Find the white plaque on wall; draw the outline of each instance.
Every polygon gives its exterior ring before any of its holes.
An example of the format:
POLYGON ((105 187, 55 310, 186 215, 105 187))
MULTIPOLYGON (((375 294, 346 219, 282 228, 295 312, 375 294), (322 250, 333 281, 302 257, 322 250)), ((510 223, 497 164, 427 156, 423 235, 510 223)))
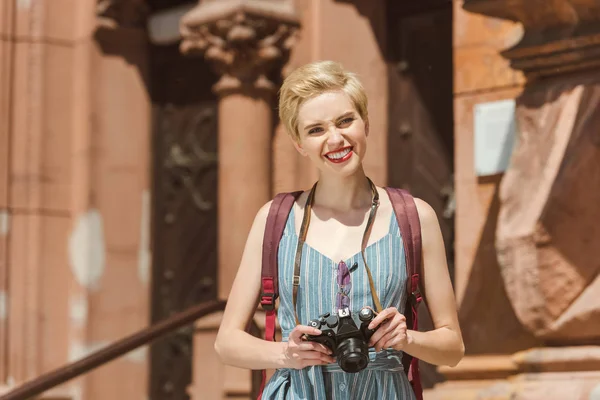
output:
POLYGON ((514 145, 516 135, 515 100, 503 100, 499 101, 476 104, 474 108, 474 148, 475 168, 477 176, 486 176, 498 174, 503 172, 507 169, 514 145))

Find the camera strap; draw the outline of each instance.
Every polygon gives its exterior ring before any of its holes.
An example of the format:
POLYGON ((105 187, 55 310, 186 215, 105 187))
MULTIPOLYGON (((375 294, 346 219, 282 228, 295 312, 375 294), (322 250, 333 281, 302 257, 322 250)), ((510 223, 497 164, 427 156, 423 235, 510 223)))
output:
MULTIPOLYGON (((307 198, 304 209, 304 213, 299 236, 295 257, 293 283, 293 307, 295 316, 296 324, 300 324, 297 313, 296 305, 297 301, 298 291, 300 283, 300 272, 302 253, 306 238, 311 215, 312 207, 316 190, 317 182, 313 186, 307 198)), ((361 243, 361 252, 364 264, 368 277, 372 298, 377 312, 382 312, 382 307, 375 288, 371 272, 367 263, 365 252, 372 227, 379 204, 379 195, 375 186, 371 180, 367 178, 372 191, 372 202, 369 215, 361 243)))

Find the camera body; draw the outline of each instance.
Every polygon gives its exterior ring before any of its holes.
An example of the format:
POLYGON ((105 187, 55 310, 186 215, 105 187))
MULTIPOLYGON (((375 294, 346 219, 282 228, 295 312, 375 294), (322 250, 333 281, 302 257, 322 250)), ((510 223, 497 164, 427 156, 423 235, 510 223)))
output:
POLYGON ((355 373, 360 371, 367 367, 369 361, 368 350, 368 343, 375 330, 368 329, 369 323, 375 318, 375 314, 372 309, 365 307, 357 315, 353 315, 348 308, 339 309, 337 315, 332 315, 329 313, 322 314, 316 319, 311 320, 308 325, 322 331, 321 335, 307 335, 307 340, 317 342, 322 344, 329 348, 337 359, 339 366, 345 371, 351 373, 355 373))

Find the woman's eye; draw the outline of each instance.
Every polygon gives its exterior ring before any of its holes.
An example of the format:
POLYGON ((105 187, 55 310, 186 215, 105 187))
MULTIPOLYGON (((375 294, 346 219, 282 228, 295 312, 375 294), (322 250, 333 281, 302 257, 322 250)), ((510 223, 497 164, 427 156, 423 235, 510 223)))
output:
POLYGON ((311 129, 307 132, 310 134, 317 133, 321 131, 321 128, 320 127, 316 127, 311 129))
POLYGON ((345 118, 339 122, 343 125, 346 125, 350 123, 355 119, 351 117, 347 117, 349 118, 345 118))

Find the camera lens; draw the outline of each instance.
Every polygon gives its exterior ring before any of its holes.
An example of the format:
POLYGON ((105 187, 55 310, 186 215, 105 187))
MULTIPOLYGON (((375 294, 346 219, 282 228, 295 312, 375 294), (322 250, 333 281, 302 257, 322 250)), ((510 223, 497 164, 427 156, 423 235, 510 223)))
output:
POLYGON ((338 345, 337 352, 337 358, 340 368, 346 372, 355 373, 365 369, 369 361, 368 356, 368 349, 366 344, 363 340, 356 338, 349 338, 344 340, 338 345))

